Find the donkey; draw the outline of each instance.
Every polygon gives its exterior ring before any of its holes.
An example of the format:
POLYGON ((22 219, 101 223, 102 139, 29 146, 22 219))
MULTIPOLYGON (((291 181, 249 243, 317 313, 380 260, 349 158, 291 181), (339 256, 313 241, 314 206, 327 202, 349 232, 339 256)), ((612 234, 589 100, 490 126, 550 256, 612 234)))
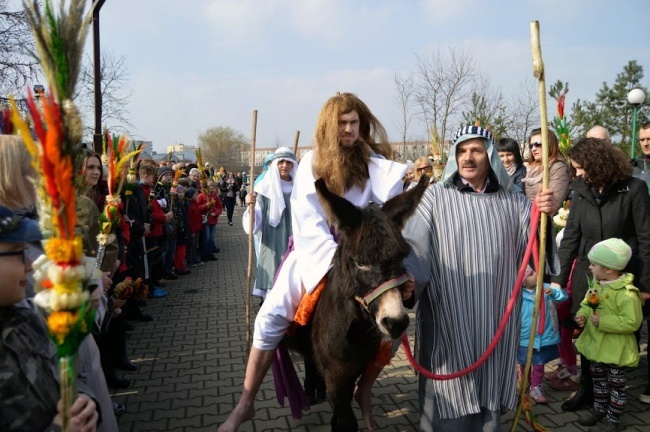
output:
POLYGON ((400 233, 406 220, 415 210, 428 184, 424 175, 416 187, 387 201, 382 208, 372 204, 362 209, 328 190, 323 179, 316 181, 315 186, 321 202, 341 238, 333 259, 333 266, 327 276, 327 281, 314 312, 312 323, 295 335, 300 338, 310 337, 306 344, 310 348, 303 350, 307 375, 313 370, 310 364, 312 360, 324 380, 328 400, 333 410, 331 425, 332 431, 358 431, 358 425, 351 404, 356 381, 376 357, 382 340, 398 339, 408 326, 410 320, 403 306, 399 286, 407 280, 403 261, 411 249, 400 233))

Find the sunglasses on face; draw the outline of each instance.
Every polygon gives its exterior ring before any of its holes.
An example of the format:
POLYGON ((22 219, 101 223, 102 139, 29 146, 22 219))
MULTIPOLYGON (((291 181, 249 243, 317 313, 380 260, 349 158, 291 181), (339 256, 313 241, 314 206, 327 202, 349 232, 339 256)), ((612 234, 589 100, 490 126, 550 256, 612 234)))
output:
POLYGON ((535 148, 540 148, 542 147, 542 143, 540 142, 533 142, 529 144, 529 147, 530 149, 535 148))
POLYGON ((3 256, 21 256, 22 262, 24 265, 26 261, 26 249, 24 249, 19 251, 5 252, 0 252, 0 257, 3 256))
POLYGON ((421 167, 416 169, 417 173, 418 172, 428 171, 432 169, 432 167, 428 166, 424 166, 426 167, 421 167))

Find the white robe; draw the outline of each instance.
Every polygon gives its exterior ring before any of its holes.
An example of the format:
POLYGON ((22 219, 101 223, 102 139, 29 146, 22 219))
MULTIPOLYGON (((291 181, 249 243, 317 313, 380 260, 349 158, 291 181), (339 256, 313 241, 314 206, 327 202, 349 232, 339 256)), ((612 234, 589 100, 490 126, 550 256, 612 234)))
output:
MULTIPOLYGON (((292 221, 294 251, 290 253, 277 276, 276 282, 262 306, 255 321, 253 344, 256 348, 263 350, 271 350, 276 348, 294 317, 302 296, 312 291, 329 270, 337 245, 331 233, 325 212, 320 203, 314 184, 315 180, 312 166, 313 152, 309 152, 302 159, 297 172, 291 197, 292 221)), ((382 206, 387 200, 402 192, 402 179, 407 169, 406 165, 387 160, 373 154, 369 163, 369 178, 363 190, 356 186, 347 191, 343 196, 358 207, 364 207, 371 201, 382 206)))

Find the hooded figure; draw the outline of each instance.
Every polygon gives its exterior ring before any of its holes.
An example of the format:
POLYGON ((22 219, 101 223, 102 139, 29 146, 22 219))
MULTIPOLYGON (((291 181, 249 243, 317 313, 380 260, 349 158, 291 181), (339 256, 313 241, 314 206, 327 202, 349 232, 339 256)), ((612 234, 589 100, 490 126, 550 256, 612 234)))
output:
POLYGON ((491 186, 501 186, 506 190, 520 192, 520 189, 514 185, 501 161, 497 151, 494 147, 493 135, 489 130, 476 126, 468 126, 457 131, 454 137, 453 144, 449 151, 450 157, 445 166, 441 179, 441 183, 445 183, 450 180, 455 181, 454 174, 458 174, 457 151, 458 145, 468 140, 476 138, 483 140, 489 161, 488 180, 494 182, 495 179, 498 183, 491 186))
MULTIPOLYGON (((472 125, 458 131, 451 147, 449 160, 440 182, 427 189, 415 213, 406 223, 402 233, 413 249, 405 263, 407 270, 415 278, 415 294, 410 300, 410 304, 418 303, 416 323, 421 345, 419 363, 436 374, 448 374, 468 368, 487 350, 506 310, 528 239, 531 202, 523 194, 517 193, 494 148, 490 131, 472 125)), ((481 367, 456 379, 436 381, 420 376, 419 397, 421 417, 420 431, 476 430, 499 431, 501 408, 514 409, 516 405, 516 357, 519 341, 518 319, 511 317, 495 350, 481 367)), ((514 312, 514 317, 519 316, 519 301, 514 312)))
MULTIPOLYGON (((255 204, 255 210, 253 234, 260 237, 259 252, 257 262, 256 280, 252 294, 264 299, 273 282, 276 271, 287 249, 289 237, 292 235, 291 210, 290 198, 297 167, 297 161, 295 155, 289 148, 281 147, 276 150, 269 159, 269 166, 264 176, 254 187, 255 196, 251 197, 255 204)), ((250 210, 248 207, 243 216, 243 223, 244 229, 248 234, 250 227, 250 210)))

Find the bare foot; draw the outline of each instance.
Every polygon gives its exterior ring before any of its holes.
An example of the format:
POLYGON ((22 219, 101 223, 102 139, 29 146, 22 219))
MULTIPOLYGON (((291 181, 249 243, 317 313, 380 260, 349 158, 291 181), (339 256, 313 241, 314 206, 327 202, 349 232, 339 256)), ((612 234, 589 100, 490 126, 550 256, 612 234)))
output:
POLYGON ((253 405, 245 407, 238 404, 223 424, 219 427, 218 432, 236 432, 242 423, 252 419, 255 414, 255 410, 253 405))
POLYGON ((354 393, 354 398, 361 410, 362 416, 368 430, 372 432, 377 425, 373 417, 372 413, 371 388, 365 388, 365 386, 357 386, 354 393))

